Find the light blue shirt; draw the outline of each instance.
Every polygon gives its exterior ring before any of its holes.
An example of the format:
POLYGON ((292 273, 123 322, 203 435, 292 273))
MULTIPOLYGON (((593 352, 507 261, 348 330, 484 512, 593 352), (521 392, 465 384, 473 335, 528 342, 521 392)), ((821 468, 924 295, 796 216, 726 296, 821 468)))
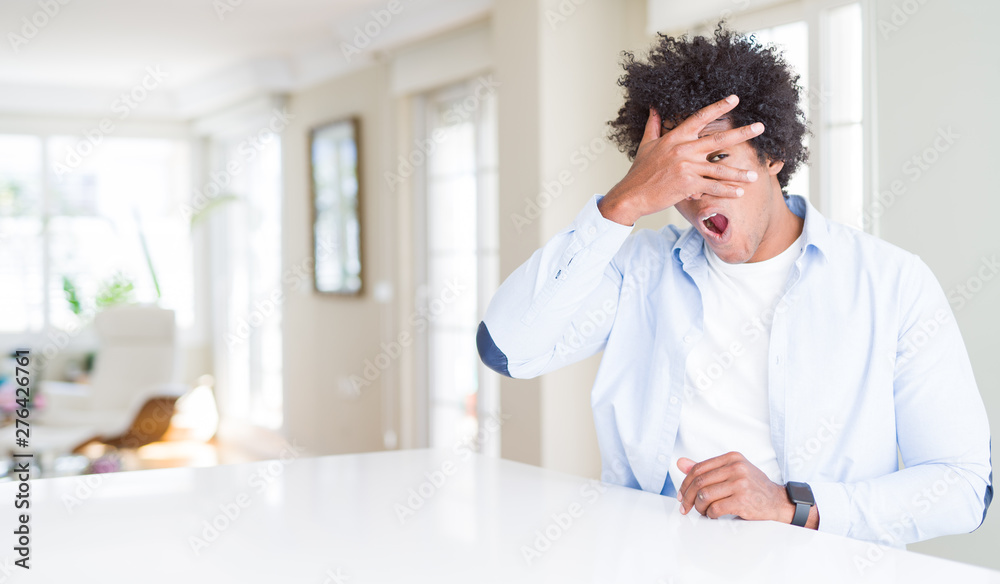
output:
MULTIPOLYGON (((875 237, 826 219, 801 196, 785 199, 792 212, 804 218, 803 247, 774 312, 761 316, 772 320, 768 351, 768 393, 771 438, 784 479, 810 483, 820 515, 819 530, 898 547, 931 537, 974 531, 983 521, 993 493, 989 425, 960 332, 942 288, 926 264, 915 256, 875 237)), ((505 280, 490 303, 476 338, 480 356, 491 369, 514 378, 532 378, 604 351, 591 396, 605 482, 673 496, 676 488, 667 478, 682 407, 693 390, 685 385, 685 361, 702 334, 704 319, 700 288, 705 285, 707 268, 702 236, 694 229, 636 230, 604 218, 596 206, 602 195, 593 196, 569 227, 558 233, 505 280)))

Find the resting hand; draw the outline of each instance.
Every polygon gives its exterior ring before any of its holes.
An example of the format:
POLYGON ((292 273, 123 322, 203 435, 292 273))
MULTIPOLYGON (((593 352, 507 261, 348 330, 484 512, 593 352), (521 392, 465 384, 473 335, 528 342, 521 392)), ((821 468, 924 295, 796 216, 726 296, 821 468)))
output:
MULTIPOLYGON (((684 457, 677 461, 678 468, 687 475, 678 490, 678 499, 681 503, 681 512, 687 514, 692 507, 706 517, 717 518, 726 515, 734 515, 746 520, 771 520, 790 524, 795 513, 795 505, 789 500, 784 486, 774 483, 759 469, 738 452, 732 452, 697 463, 684 457)), ((818 511, 814 505, 806 526, 814 529, 818 527, 818 511)))

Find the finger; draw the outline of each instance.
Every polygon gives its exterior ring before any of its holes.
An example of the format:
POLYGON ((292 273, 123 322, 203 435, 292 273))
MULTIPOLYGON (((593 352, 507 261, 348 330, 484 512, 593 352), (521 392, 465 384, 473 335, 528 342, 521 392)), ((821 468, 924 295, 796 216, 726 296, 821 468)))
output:
POLYGON ((690 468, 694 466, 695 462, 691 459, 685 457, 681 457, 676 463, 678 468, 682 473, 687 474, 690 472, 690 468))
POLYGON ((743 188, 736 185, 731 185, 712 179, 702 179, 693 185, 697 190, 696 198, 700 198, 701 195, 707 195, 731 198, 737 198, 742 196, 745 192, 743 188))
POLYGON ((657 111, 651 107, 650 112, 645 127, 644 133, 639 146, 640 147, 647 143, 660 137, 661 120, 657 111))
POLYGON ((684 494, 689 488, 694 480, 703 473, 722 467, 729 463, 732 459, 729 453, 723 455, 711 458, 695 464, 690 470, 678 490, 678 500, 682 500, 684 494))
MULTIPOLYGON (((713 504, 723 499, 730 498, 735 494, 737 490, 733 481, 729 480, 725 480, 696 490, 693 499, 694 506, 700 514, 708 516, 708 511, 713 504)), ((717 518, 717 516, 711 518, 717 518)))
POLYGON ((713 519, 717 519, 725 515, 731 515, 740 516, 741 511, 739 508, 739 503, 737 497, 729 496, 716 498, 712 503, 707 506, 703 514, 708 517, 713 519))
MULTIPOLYGON (((696 506, 698 502, 711 494, 710 488, 727 482, 733 476, 728 464, 722 466, 694 475, 694 473, 688 475, 684 482, 686 482, 690 479, 688 486, 682 493, 681 503, 682 513, 688 513, 692 507, 696 506)), ((702 511, 707 504, 698 510, 702 511)), ((728 496, 729 492, 724 493, 728 496)))
POLYGON ((730 95, 724 99, 702 108, 690 116, 678 125, 675 129, 681 129, 682 132, 696 137, 701 130, 707 125, 733 109, 738 104, 739 100, 736 95, 730 95))
POLYGON ((758 174, 752 170, 745 170, 716 163, 705 162, 699 163, 694 167, 694 171, 698 172, 701 176, 708 178, 727 181, 748 182, 753 182, 757 180, 758 174))
POLYGON ((764 125, 759 122, 705 136, 696 140, 695 143, 699 148, 707 152, 723 149, 751 139, 763 133, 765 129, 764 125))

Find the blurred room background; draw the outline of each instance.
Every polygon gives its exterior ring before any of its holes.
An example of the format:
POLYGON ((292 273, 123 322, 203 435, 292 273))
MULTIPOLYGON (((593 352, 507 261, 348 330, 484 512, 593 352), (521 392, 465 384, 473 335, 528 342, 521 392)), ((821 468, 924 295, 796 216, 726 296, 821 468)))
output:
MULTIPOLYGON (((811 131, 811 162, 788 187, 836 220, 870 232, 921 256, 934 270, 955 309, 994 428, 1000 418, 1000 362, 995 357, 1000 319, 999 240, 993 225, 1000 199, 989 173, 1000 129, 991 99, 1000 91, 1000 57, 992 38, 1000 7, 992 1, 859 0, 228 0, 140 3, 121 0, 10 0, 0 5, 4 45, 0 50, 0 350, 31 349, 35 393, 31 407, 40 470, 49 476, 268 459, 292 448, 316 455, 427 447, 461 447, 587 477, 601 474, 588 394, 600 356, 534 380, 503 380, 480 364, 475 347, 475 329, 494 290, 514 268, 571 221, 589 196, 605 192, 625 174, 630 162, 604 138, 623 98, 617 81, 623 49, 643 54, 658 32, 708 34, 719 20, 782 48, 799 75, 811 131)), ((1000 569, 1000 521, 994 512, 977 532, 914 545, 910 549, 1000 569)), ((0 407, 11 422, 14 357, 2 361, 0 407)), ((684 219, 671 210, 642 220, 638 227, 657 228, 684 219)))

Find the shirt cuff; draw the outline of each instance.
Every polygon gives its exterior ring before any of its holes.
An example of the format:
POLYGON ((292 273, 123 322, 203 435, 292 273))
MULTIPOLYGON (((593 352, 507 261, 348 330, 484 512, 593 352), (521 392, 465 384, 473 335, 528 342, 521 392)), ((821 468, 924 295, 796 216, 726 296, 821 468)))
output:
POLYGON ((597 252, 612 255, 618 251, 631 232, 634 226, 625 226, 604 217, 596 205, 605 195, 595 194, 587 203, 571 224, 571 228, 577 235, 582 244, 597 252))
POLYGON ((820 483, 809 483, 820 517, 818 530, 824 532, 847 537, 850 529, 850 499, 846 487, 843 483, 831 482, 822 482, 820 483))

